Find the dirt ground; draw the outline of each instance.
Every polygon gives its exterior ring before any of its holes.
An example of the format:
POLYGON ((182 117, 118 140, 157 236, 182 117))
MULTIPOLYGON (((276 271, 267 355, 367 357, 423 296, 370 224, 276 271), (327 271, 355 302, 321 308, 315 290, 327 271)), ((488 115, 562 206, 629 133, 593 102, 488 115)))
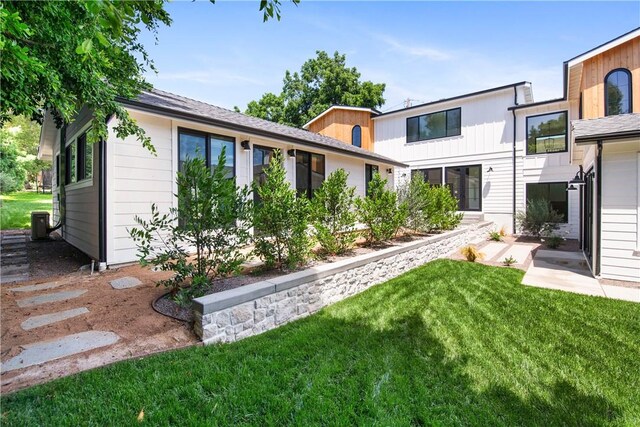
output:
POLYGON ((91 276, 88 272, 78 272, 33 280, 1 287, 1 332, 0 357, 3 362, 20 353, 24 345, 86 331, 112 331, 121 338, 113 345, 24 369, 1 373, 0 380, 2 393, 8 392, 88 369, 125 359, 143 356, 153 353, 198 344, 198 340, 189 324, 162 315, 152 310, 152 301, 164 293, 164 289, 156 287, 154 281, 166 275, 136 265, 110 270, 91 276), (19 326, 27 317, 67 310, 85 306, 90 312, 67 320, 25 331, 19 326), (87 293, 66 301, 54 302, 26 308, 19 308, 15 300, 49 293, 86 288, 87 293), (126 276, 135 277, 142 281, 141 285, 130 289, 116 290, 111 287, 109 281, 126 276), (55 281, 61 285, 53 289, 30 292, 11 292, 12 287, 55 281))
POLYGON ((90 257, 80 251, 67 243, 55 231, 48 240, 36 241, 27 240, 26 248, 27 250, 27 256, 30 266, 30 278, 33 279, 51 277, 76 272, 81 267, 90 263, 91 261, 90 257))

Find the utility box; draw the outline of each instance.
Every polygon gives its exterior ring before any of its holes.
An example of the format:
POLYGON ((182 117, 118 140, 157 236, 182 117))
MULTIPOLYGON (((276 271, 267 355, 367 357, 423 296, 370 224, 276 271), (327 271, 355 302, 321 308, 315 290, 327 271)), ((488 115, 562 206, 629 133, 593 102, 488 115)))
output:
POLYGON ((49 222, 50 216, 49 212, 39 211, 35 211, 31 213, 31 236, 32 240, 46 239, 48 236, 47 229, 49 226, 49 222))

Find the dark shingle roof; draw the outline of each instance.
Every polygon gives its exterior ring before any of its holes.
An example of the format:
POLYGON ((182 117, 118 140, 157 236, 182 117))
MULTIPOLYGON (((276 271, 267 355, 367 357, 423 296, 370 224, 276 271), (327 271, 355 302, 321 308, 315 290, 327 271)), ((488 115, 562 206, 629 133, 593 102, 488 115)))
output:
POLYGON ((403 167, 407 166, 400 162, 319 134, 302 129, 276 123, 261 119, 160 90, 154 89, 141 93, 135 100, 119 99, 121 103, 138 109, 155 111, 239 131, 261 135, 281 140, 342 153, 348 155, 403 167))
POLYGON ((593 119, 575 120, 571 122, 573 130, 573 136, 577 142, 589 140, 605 139, 614 137, 619 138, 627 136, 631 136, 640 135, 640 114, 625 114, 621 115, 611 116, 593 119))

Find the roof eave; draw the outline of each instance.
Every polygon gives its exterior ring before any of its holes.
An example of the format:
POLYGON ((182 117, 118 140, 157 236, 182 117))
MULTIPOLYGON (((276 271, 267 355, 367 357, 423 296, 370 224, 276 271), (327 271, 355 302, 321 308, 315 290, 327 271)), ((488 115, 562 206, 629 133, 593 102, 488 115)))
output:
POLYGON ((609 133, 601 134, 596 134, 578 137, 574 137, 574 142, 578 145, 588 145, 597 143, 598 141, 609 140, 615 140, 631 138, 636 137, 640 137, 640 130, 635 130, 631 131, 626 131, 609 133))

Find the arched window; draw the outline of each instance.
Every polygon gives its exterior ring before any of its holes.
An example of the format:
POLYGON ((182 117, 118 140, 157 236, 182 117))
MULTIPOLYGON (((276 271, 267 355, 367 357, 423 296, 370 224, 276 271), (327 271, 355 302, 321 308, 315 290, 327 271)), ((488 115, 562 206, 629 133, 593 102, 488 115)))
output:
POLYGON ((352 129, 352 145, 359 147, 361 147, 361 128, 359 125, 355 125, 352 129))
POLYGON ((626 69, 617 69, 610 72, 605 78, 605 116, 625 114, 632 112, 632 103, 631 96, 632 92, 631 83, 631 73, 626 69))

